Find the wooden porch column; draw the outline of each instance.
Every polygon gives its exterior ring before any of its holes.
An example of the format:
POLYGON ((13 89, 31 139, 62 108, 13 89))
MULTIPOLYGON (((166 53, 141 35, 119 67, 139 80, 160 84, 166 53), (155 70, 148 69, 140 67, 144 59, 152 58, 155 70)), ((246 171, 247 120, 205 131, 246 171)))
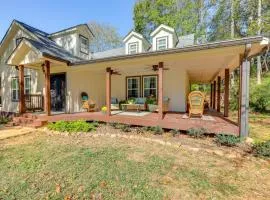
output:
POLYGON ((213 85, 211 82, 211 86, 210 99, 210 106, 212 109, 213 105, 213 85))
POLYGON ((214 81, 213 86, 213 109, 216 109, 216 81, 214 81))
POLYGON ((51 114, 51 93, 50 89, 51 91, 50 80, 50 62, 47 60, 45 60, 44 70, 45 76, 45 106, 44 104, 45 108, 45 112, 49 117, 51 114))
POLYGON ((25 98, 24 89, 25 91, 24 87, 25 89, 24 82, 24 67, 25 66, 21 65, 19 67, 19 113, 22 114, 26 111, 25 106, 25 98))
POLYGON ((221 78, 222 77, 218 76, 217 85, 217 111, 220 112, 221 97, 221 78))
POLYGON ((163 118, 163 62, 159 62, 158 65, 158 111, 159 119, 162 120, 163 118))
POLYGON ((224 117, 228 117, 229 115, 229 85, 230 75, 230 71, 229 69, 225 69, 225 73, 224 86, 224 117))
POLYGON ((111 68, 106 68, 106 103, 107 111, 106 115, 109 117, 111 114, 111 75, 112 71, 111 68))
POLYGON ((240 97, 240 136, 243 137, 247 137, 249 133, 248 117, 249 111, 249 86, 250 68, 250 63, 247 59, 242 62, 242 66, 240 67, 241 73, 240 86, 241 84, 240 97))

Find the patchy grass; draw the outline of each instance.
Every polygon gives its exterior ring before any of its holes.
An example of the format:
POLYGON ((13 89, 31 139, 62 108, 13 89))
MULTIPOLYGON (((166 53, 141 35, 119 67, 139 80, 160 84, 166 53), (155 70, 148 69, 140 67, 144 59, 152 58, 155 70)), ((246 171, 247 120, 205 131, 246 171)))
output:
MULTIPOLYGON (((69 197, 73 199, 88 199, 92 198, 109 199, 234 199, 267 199, 270 194, 270 171, 269 164, 265 161, 251 156, 231 159, 204 151, 192 151, 182 148, 176 149, 153 143, 148 143, 137 140, 104 137, 94 138, 88 135, 72 136, 49 135, 42 133, 0 141, 0 199, 62 199, 69 197)), ((183 142, 194 144, 201 142, 200 140, 182 137, 183 142)), ((221 151, 222 147, 211 147, 221 151)))
MULTIPOLYGON (((250 137, 252 137, 256 142, 260 142, 270 140, 270 113, 251 113, 249 114, 250 132, 250 137)), ((237 112, 231 112, 230 115, 231 115, 230 117, 233 121, 237 121, 237 112)))

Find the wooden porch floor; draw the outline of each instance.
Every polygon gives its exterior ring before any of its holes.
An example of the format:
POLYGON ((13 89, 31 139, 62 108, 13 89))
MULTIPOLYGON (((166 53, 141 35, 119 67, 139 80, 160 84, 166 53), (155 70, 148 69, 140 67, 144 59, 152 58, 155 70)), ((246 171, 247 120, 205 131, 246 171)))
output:
POLYGON ((239 135, 239 129, 237 125, 233 122, 232 122, 227 119, 223 118, 221 113, 218 113, 214 111, 207 111, 204 115, 204 119, 196 118, 182 118, 188 114, 183 113, 168 113, 164 114, 163 120, 158 120, 158 113, 150 113, 144 116, 138 116, 122 115, 116 114, 109 117, 109 118, 104 114, 100 112, 94 112, 86 113, 88 112, 69 114, 60 114, 49 116, 39 115, 38 118, 42 120, 46 120, 49 122, 55 122, 61 120, 69 121, 83 119, 81 120, 93 121, 91 120, 106 122, 116 122, 133 125, 144 126, 159 126, 166 129, 177 129, 185 131, 191 128, 203 128, 207 129, 209 133, 220 133, 222 132, 230 134, 239 135))

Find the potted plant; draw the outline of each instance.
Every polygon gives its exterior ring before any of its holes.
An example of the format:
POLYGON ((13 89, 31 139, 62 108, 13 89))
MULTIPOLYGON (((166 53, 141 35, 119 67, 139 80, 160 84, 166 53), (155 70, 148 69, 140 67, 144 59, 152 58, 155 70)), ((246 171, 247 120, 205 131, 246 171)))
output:
POLYGON ((104 106, 101 108, 101 112, 104 114, 106 114, 107 110, 107 108, 108 107, 104 106))
POLYGON ((148 107, 148 110, 151 112, 155 112, 158 108, 157 102, 155 98, 156 97, 149 97, 148 99, 147 97, 146 103, 148 107))

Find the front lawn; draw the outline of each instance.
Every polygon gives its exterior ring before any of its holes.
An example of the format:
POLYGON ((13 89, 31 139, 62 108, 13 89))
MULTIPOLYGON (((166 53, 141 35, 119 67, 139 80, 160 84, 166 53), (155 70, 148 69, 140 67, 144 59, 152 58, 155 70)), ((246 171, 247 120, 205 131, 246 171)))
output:
MULTIPOLYGON (((218 151, 228 155, 237 151, 235 148, 219 147, 207 139, 194 139, 183 135, 178 139, 186 146, 190 145, 193 150, 184 147, 176 148, 134 139, 103 137, 91 137, 87 135, 49 135, 41 131, 38 133, 0 141, 0 199, 101 199, 233 199, 267 199, 270 195, 270 173, 269 162, 249 155, 237 157, 224 156, 204 151, 210 149, 218 151)), ((105 132, 116 130, 106 127, 105 132)))

